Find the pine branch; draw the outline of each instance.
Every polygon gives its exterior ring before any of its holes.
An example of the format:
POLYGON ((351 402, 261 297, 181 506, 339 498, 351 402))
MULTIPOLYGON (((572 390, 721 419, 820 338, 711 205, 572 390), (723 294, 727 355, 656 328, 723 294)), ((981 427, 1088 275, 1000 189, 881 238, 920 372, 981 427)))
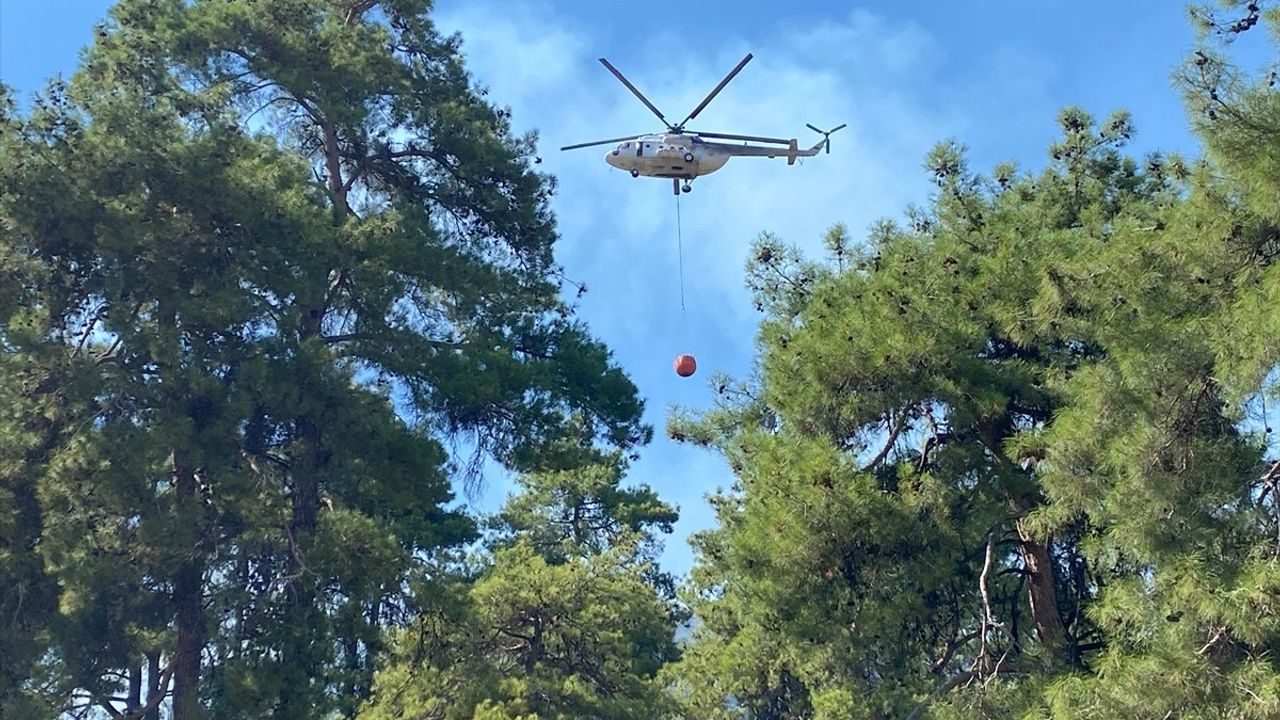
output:
POLYGON ((351 25, 354 21, 358 19, 371 9, 378 4, 378 0, 362 0, 352 5, 349 9, 344 19, 344 24, 351 25))
POLYGON ((979 667, 985 663, 987 648, 987 637, 989 629, 997 629, 1003 626, 993 618, 987 582, 993 559, 993 549, 994 533, 989 533, 987 540, 983 567, 979 580, 979 588, 982 600, 984 613, 982 622, 981 639, 981 648, 975 666, 979 667))
POLYGON ((864 472, 869 471, 884 461, 892 449, 895 445, 897 440, 907 423, 907 414, 903 413, 895 423, 890 419, 891 425, 890 432, 883 447, 877 454, 863 469, 864 472))
POLYGON ((930 431, 930 435, 926 440, 921 450, 917 467, 917 471, 923 473, 928 466, 929 458, 931 451, 936 447, 941 445, 947 438, 947 433, 941 432, 933 416, 932 408, 925 411, 925 417, 930 431))
MULTIPOLYGON (((99 366, 116 360, 118 356, 118 351, 123 343, 123 335, 117 333, 116 338, 110 347, 95 358, 93 362, 94 366, 99 366)), ((134 307, 124 324, 132 323, 138 316, 144 303, 143 301, 139 301, 134 307)))
POLYGON ((169 694, 168 689, 175 665, 171 661, 161 673, 155 685, 161 691, 150 694, 147 703, 141 707, 129 708, 122 712, 112 705, 112 701, 123 701, 123 698, 109 697, 95 697, 99 707, 102 707, 114 720, 139 720, 157 708, 169 694))
POLYGON ((1221 641, 1226 635, 1228 630, 1226 626, 1219 626, 1207 642, 1197 651, 1197 655, 1203 655, 1221 641))
MULTIPOLYGON (((967 683, 979 675, 977 668, 954 675, 939 685, 906 716, 903 720, 919 720, 933 702, 955 688, 967 683)), ((993 674, 1005 675, 1022 674, 1022 669, 1006 666, 997 666, 993 674)))
POLYGON ((94 330, 102 318, 109 309, 109 303, 103 301, 90 317, 85 326, 78 341, 77 345, 70 355, 71 359, 77 357, 83 350, 94 330))
MULTIPOLYGON (((331 345, 349 342, 369 342, 386 340, 373 333, 352 332, 343 334, 321 337, 321 341, 327 345, 331 345)), ((464 347, 465 343, 440 340, 417 336, 414 341, 420 341, 439 349, 451 349, 464 347)))
POLYGON ((1276 516, 1276 544, 1273 554, 1274 558, 1280 559, 1280 461, 1275 461, 1270 469, 1259 478, 1259 482, 1265 486, 1258 499, 1259 507, 1264 508, 1268 494, 1273 495, 1273 504, 1276 516))
POLYGON ((122 720, 126 716, 111 704, 112 700, 111 698, 101 698, 98 703, 100 707, 104 709, 111 717, 117 720, 122 720))
POLYGON ((931 671, 936 672, 940 671, 948 665, 960 648, 972 641, 979 638, 981 634, 979 631, 974 631, 964 635, 952 639, 948 644, 942 655, 931 666, 931 671))
POLYGON ((1280 460, 1274 462, 1268 471, 1261 476, 1260 482, 1265 483, 1270 483, 1280 481, 1280 460))

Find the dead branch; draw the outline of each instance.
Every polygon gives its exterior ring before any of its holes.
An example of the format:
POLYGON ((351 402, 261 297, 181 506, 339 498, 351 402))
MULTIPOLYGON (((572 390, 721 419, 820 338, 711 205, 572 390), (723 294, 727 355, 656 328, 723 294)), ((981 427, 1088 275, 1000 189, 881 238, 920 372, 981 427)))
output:
POLYGON ((1270 483, 1280 481, 1280 459, 1279 461, 1274 462, 1268 471, 1261 476, 1260 482, 1265 483, 1270 483))
POLYGON ((139 707, 128 708, 123 712, 115 708, 111 702, 120 698, 108 698, 100 697, 96 698, 98 705, 104 709, 114 720, 140 720, 158 707, 169 694, 170 681, 174 670, 174 665, 171 661, 164 669, 153 686, 157 691, 149 693, 147 703, 139 707))
POLYGON ((931 666, 931 672, 939 672, 949 664, 958 650, 971 641, 979 638, 981 634, 979 631, 974 631, 967 634, 955 638, 949 642, 943 653, 931 666))
POLYGON ((1197 651, 1197 655, 1203 655, 1222 640, 1227 634, 1227 626, 1219 626, 1207 642, 1197 651))
POLYGON ((359 18, 365 13, 377 5, 378 0, 361 0, 350 7, 344 19, 344 24, 349 25, 359 18))
POLYGON ((105 314, 109 309, 109 303, 103 302, 97 307, 89 318, 70 357, 74 358, 80 355, 97 325, 105 314))
MULTIPOLYGON (((962 672, 948 679, 939 685, 906 716, 903 720, 919 720, 933 702, 953 689, 973 680, 977 674, 976 669, 962 672)), ((998 675, 1020 674, 1021 670, 1008 666, 997 667, 998 675)))
POLYGON ((884 446, 877 454, 862 470, 869 471, 882 462, 888 455, 896 443, 898 438, 905 427, 907 423, 907 413, 902 413, 895 423, 892 419, 892 415, 890 415, 890 431, 884 446))
POLYGON ((1003 627, 1003 624, 995 620, 992 614, 988 586, 988 580, 993 560, 993 554, 994 532, 988 534, 985 552, 984 563, 979 580, 979 587, 983 608, 983 614, 981 630, 981 643, 979 652, 974 661, 973 670, 977 672, 984 672, 987 663, 988 637, 991 631, 1003 627))

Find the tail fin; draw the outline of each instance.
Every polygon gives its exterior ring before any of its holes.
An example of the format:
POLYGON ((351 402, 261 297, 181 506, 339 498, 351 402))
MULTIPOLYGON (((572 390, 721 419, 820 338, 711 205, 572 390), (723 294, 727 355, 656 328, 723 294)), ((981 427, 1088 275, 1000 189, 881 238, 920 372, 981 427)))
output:
POLYGON ((810 150, 815 152, 820 148, 825 147, 827 153, 830 153, 830 135, 847 126, 847 122, 827 131, 823 131, 811 124, 805 124, 808 128, 822 135, 823 139, 810 150))
POLYGON ((797 157, 798 145, 797 140, 793 138, 790 141, 788 150, 787 163, 789 165, 794 165, 797 157))

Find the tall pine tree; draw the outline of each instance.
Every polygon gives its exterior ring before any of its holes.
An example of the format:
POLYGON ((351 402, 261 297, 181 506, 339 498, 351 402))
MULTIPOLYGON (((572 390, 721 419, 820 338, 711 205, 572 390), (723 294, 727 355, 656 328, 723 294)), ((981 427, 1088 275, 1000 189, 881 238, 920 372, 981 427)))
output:
MULTIPOLYGON (((733 465, 738 481, 714 498, 720 525, 696 538, 699 559, 687 591, 698 625, 683 660, 669 671, 686 717, 815 718, 1119 717, 1271 717, 1280 705, 1280 674, 1274 660, 1277 535, 1275 449, 1256 413, 1264 393, 1275 400, 1276 314, 1278 95, 1266 78, 1250 84, 1206 46, 1179 71, 1208 154, 1202 163, 1154 155, 1139 160, 1122 154, 1133 129, 1123 112, 1097 123, 1080 109, 1064 109, 1048 169, 1033 175, 1003 164, 984 177, 969 172, 962 148, 944 143, 926 160, 938 192, 903 223, 883 222, 857 247, 841 227, 828 234, 826 261, 813 261, 766 235, 755 247, 749 275, 766 318, 759 329, 761 379, 745 384, 716 379, 723 401, 714 409, 672 420, 671 435, 715 448, 733 465)), ((1246 29, 1265 13, 1253 3, 1238 3, 1241 16, 1208 27, 1246 29)))
POLYGON ((468 461, 448 449, 459 438, 517 470, 560 464, 555 449, 567 441, 603 443, 624 452, 649 438, 634 387, 560 300, 550 179, 532 170, 533 137, 512 136, 506 110, 487 102, 465 72, 458 38, 441 37, 429 19, 430 3, 309 0, 240 3, 125 0, 116 6, 68 87, 54 86, 27 117, 6 106, 1 152, 0 341, 4 346, 3 492, 3 576, 23 590, 6 603, 5 708, 91 709, 154 717, 160 702, 172 702, 173 717, 351 714, 368 690, 385 628, 408 620, 423 563, 435 550, 475 537, 471 520, 446 508, 468 461))
POLYGON ((447 720, 510 720, 590 718, 633 720, 666 716, 672 709, 658 672, 677 656, 673 633, 681 618, 667 579, 654 568, 659 532, 670 533, 677 514, 646 487, 622 488, 625 465, 616 455, 595 463, 522 477, 519 490, 496 517, 473 581, 455 580, 446 599, 424 610, 409 628, 397 634, 386 669, 379 674, 375 692, 359 718, 365 720, 411 717, 447 720))

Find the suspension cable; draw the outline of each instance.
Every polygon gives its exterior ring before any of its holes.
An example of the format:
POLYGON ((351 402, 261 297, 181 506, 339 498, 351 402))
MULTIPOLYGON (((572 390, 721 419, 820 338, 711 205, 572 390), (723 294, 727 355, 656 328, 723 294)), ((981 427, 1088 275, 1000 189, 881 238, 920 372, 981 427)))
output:
POLYGON ((682 320, 686 314, 684 293, 682 235, 680 205, 680 195, 676 193, 677 227, 679 274, 680 302, 682 314, 682 320))

